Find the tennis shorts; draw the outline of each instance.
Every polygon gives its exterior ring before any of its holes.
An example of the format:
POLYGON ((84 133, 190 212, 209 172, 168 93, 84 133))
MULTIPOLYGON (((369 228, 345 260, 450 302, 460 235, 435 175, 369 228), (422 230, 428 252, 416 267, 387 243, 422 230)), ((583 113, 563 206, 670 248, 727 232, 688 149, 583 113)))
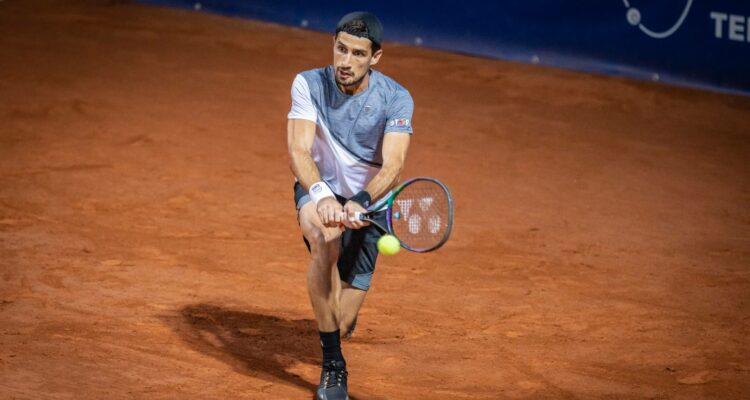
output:
MULTIPOLYGON (((340 252, 337 264, 340 279, 359 289, 368 291, 374 271, 378 254, 377 243, 382 234, 373 224, 359 229, 346 229, 341 236, 340 252)), ((294 190, 295 203, 299 223, 299 211, 306 203, 311 201, 309 195, 299 183, 295 181, 294 190)), ((374 214, 373 219, 383 226, 387 225, 385 210, 374 214)), ((337 195, 337 199, 343 206, 347 199, 337 195)), ((309 242, 302 236, 309 252, 310 248, 309 242)))

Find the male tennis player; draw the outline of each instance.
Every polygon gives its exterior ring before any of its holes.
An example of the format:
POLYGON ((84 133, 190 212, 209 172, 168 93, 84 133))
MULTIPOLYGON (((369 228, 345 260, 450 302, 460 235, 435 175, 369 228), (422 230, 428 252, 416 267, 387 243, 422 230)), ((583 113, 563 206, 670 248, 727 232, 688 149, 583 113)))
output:
MULTIPOLYGON (((376 228, 355 218, 354 213, 367 211, 373 201, 381 198, 398 183, 410 142, 413 102, 409 93, 395 81, 372 68, 381 58, 382 25, 374 15, 364 12, 354 12, 344 16, 337 25, 333 41, 333 65, 297 74, 292 86, 292 106, 288 116, 288 144, 291 168, 296 178, 294 190, 300 228, 311 255, 307 278, 308 291, 318 326, 323 354, 323 365, 317 398, 321 400, 348 400, 346 363, 342 354, 340 338, 353 330, 356 317, 369 288, 378 253, 376 243, 381 234, 376 228)), ((385 214, 380 212, 374 219, 385 224, 385 214)))

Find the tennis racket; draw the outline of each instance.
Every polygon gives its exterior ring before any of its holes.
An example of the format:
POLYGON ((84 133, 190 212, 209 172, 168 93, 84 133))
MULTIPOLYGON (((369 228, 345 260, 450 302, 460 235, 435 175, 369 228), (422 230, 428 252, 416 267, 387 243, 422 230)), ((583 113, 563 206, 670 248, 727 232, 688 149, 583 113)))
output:
POLYGON ((400 242, 402 247, 408 250, 419 253, 433 251, 445 244, 451 233, 453 222, 453 201, 449 190, 444 184, 436 179, 427 177, 416 177, 405 182, 392 191, 390 195, 380 200, 371 206, 369 212, 358 215, 359 219, 367 221, 377 227, 382 233, 394 235, 400 242), (384 204, 386 215, 386 227, 373 220, 373 215, 378 212, 382 212, 384 204))

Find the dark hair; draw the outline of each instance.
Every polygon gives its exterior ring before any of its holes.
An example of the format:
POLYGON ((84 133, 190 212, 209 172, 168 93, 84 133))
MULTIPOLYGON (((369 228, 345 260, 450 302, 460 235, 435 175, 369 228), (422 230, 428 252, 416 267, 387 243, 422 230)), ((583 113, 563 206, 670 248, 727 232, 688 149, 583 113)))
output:
POLYGON ((370 31, 367 24, 363 21, 359 19, 355 19, 345 23, 341 27, 337 28, 335 33, 337 37, 339 32, 344 32, 358 37, 365 38, 369 39, 371 43, 371 48, 373 53, 377 52, 381 48, 380 44, 375 42, 370 35, 370 31))

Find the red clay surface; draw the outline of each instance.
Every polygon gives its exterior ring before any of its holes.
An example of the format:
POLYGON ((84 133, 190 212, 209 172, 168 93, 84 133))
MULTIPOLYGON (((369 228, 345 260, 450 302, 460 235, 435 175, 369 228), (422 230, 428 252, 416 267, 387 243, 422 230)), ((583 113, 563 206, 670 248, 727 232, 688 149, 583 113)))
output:
MULTIPOLYGON (((290 85, 296 72, 330 63, 330 36, 257 22, 116 2, 7 0, 0 3, 0 399, 309 399, 317 382, 320 352, 305 287, 306 251, 297 230, 292 201, 292 176, 287 166, 285 129, 290 85)), ((456 197, 456 223, 452 240, 436 254, 383 257, 354 338, 346 344, 353 399, 737 399, 750 396, 750 99, 442 53, 388 44, 380 69, 409 88, 416 102, 415 133, 405 176, 429 175, 443 179, 456 197)))

